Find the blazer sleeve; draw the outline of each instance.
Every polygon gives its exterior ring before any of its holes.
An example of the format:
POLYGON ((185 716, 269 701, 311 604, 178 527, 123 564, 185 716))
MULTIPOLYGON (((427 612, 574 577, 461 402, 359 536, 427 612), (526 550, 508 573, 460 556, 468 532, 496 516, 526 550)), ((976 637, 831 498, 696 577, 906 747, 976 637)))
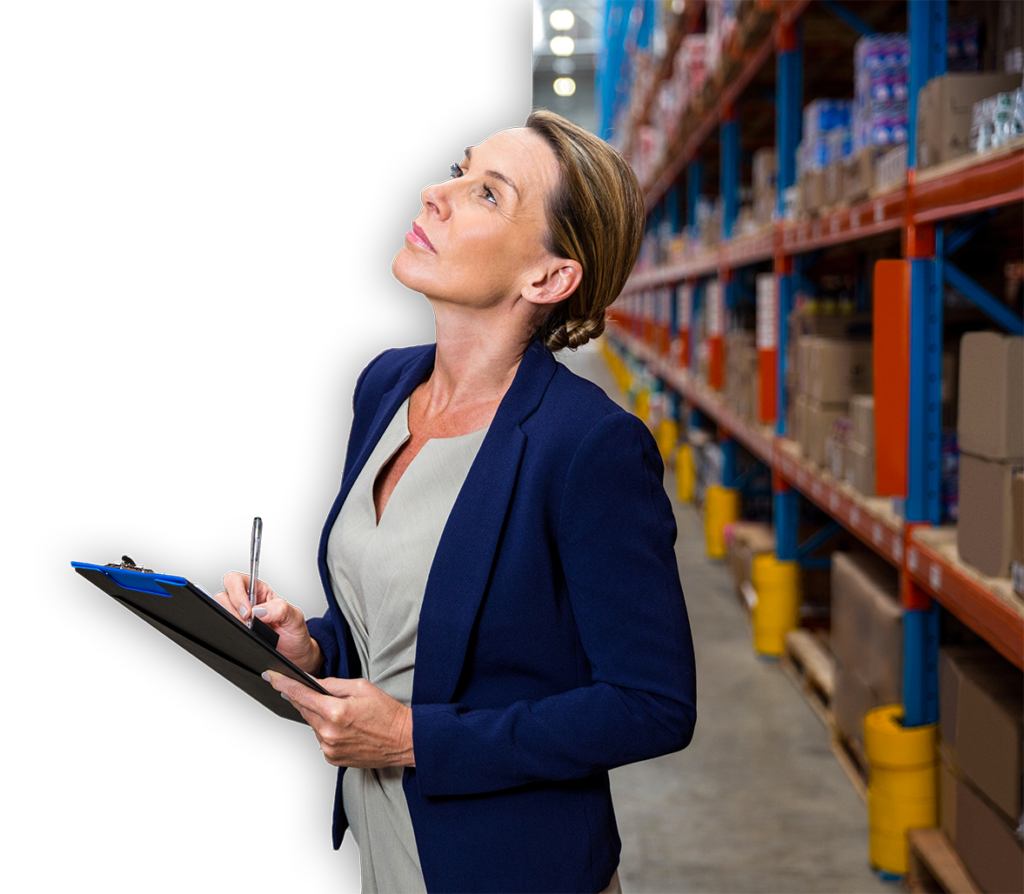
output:
POLYGON ((503 709, 466 709, 457 705, 413 705, 413 734, 418 786, 422 795, 463 795, 489 792, 536 782, 573 779, 680 749, 690 743, 696 718, 695 672, 692 639, 674 552, 676 525, 662 482, 663 466, 652 436, 634 415, 614 412, 603 418, 581 442, 567 474, 557 529, 557 546, 579 635, 591 668, 591 683, 537 701, 518 701, 503 709))

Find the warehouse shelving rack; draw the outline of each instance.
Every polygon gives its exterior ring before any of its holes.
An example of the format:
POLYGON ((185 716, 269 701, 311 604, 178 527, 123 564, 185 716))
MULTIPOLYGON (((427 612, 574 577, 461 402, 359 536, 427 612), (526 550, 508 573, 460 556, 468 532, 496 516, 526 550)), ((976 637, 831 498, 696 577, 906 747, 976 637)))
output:
MULTIPOLYGON (((783 191, 796 182, 795 158, 801 123, 803 58, 800 21, 812 0, 784 0, 770 4, 757 0, 757 13, 772 16, 771 27, 755 45, 725 47, 729 73, 683 112, 682 137, 645 189, 646 208, 654 215, 677 200, 676 182, 686 181, 689 224, 701 175, 697 151, 718 127, 721 146, 720 188, 725 208, 722 242, 716 248, 690 254, 676 262, 633 273, 614 312, 608 334, 616 349, 634 358, 684 404, 716 422, 723 445, 740 444, 772 470, 774 523, 779 559, 797 559, 798 499, 809 500, 899 570, 905 615, 905 725, 922 725, 937 720, 938 605, 954 615, 1019 668, 1024 669, 1024 609, 1007 582, 983 577, 956 556, 955 529, 939 526, 941 370, 944 283, 950 283, 1006 331, 1024 333, 1023 322, 951 264, 947 257, 972 236, 970 226, 956 226, 968 214, 1024 203, 1024 141, 919 172, 914 168, 917 91, 931 78, 945 73, 946 0, 906 0, 911 50, 910 166, 905 183, 864 201, 811 220, 777 222, 756 235, 730 238, 739 180, 738 137, 733 127, 735 103, 760 68, 774 57, 776 65, 776 142, 780 215, 783 191), (900 233, 903 257, 876 267, 875 325, 882 326, 904 360, 876 385, 876 399, 902 406, 901 422, 889 436, 896 449, 887 457, 877 457, 879 480, 897 484, 884 491, 902 498, 903 518, 894 511, 892 499, 866 497, 800 457, 799 447, 786 436, 786 327, 801 256, 821 248, 852 243, 886 232, 900 233), (762 353, 759 423, 746 422, 724 401, 721 334, 710 336, 708 382, 697 380, 694 328, 681 324, 673 287, 688 285, 694 311, 702 300, 723 300, 702 287, 701 279, 716 275, 726 290, 735 270, 770 261, 776 278, 775 348, 762 353), (651 296, 641 319, 623 313, 624 299, 637 295, 651 296), (673 337, 683 339, 681 354, 668 350, 673 337), (654 295, 660 296, 661 319, 653 318, 654 295)), ((691 2, 669 36, 670 60, 684 33, 694 27, 704 2, 691 2)), ((658 82, 643 101, 637 124, 646 121, 658 82)), ((867 34, 870 29, 849 15, 847 22, 867 34)), ((727 448, 726 479, 736 473, 727 448)), ((658 78, 671 74, 668 60, 658 78)))

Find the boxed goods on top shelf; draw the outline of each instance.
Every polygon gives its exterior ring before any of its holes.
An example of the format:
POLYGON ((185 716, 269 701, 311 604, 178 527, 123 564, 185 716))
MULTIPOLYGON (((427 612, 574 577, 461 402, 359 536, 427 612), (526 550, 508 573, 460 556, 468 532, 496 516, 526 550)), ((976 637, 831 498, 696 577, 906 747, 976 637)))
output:
POLYGON ((855 46, 855 72, 853 116, 853 150, 857 151, 906 143, 908 136, 910 46, 908 36, 902 33, 872 35, 861 38, 855 46))
POLYGON ((972 112, 972 123, 969 135, 969 147, 980 154, 996 148, 1024 135, 1024 90, 1019 87, 1011 93, 999 93, 974 104, 972 112))
POLYGON ((1021 86, 1021 76, 993 73, 949 74, 930 80, 920 91, 918 102, 917 137, 917 168, 923 169, 960 157, 971 151, 970 141, 975 103, 1000 93, 1011 93, 1021 86))

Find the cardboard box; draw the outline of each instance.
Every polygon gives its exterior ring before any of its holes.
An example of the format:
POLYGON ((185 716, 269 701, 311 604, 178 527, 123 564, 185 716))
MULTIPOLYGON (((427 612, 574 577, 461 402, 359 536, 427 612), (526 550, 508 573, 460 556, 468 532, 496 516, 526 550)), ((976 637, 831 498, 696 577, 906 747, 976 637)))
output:
POLYGON ((920 90, 918 104, 917 135, 918 168, 922 169, 942 163, 966 154, 970 151, 969 138, 974 103, 1001 92, 1011 92, 1022 84, 1020 75, 984 73, 945 74, 930 81, 920 90))
POLYGON ((733 532, 729 560, 734 584, 738 590, 743 584, 751 579, 751 569, 754 556, 764 553, 774 553, 776 544, 774 532, 770 525, 756 522, 738 522, 733 525, 733 532))
POLYGON ((846 456, 846 480, 855 490, 866 496, 874 496, 876 488, 875 483, 875 454, 873 445, 862 445, 852 442, 847 445, 846 456))
POLYGON ((832 557, 831 581, 832 623, 830 647, 838 661, 867 684, 878 699, 877 704, 893 704, 902 702, 903 654, 903 609, 898 598, 898 576, 894 568, 873 554, 864 552, 850 553, 835 552, 832 557))
POLYGON ((1024 459, 1024 339, 993 332, 967 333, 960 342, 958 438, 961 451, 992 460, 1024 459))
POLYGON ((1023 808, 1022 797, 1024 746, 1024 678, 1020 671, 1004 662, 998 664, 982 663, 964 665, 957 708, 955 757, 963 775, 1001 811, 1006 822, 1020 823, 1023 808))
POLYGON ((1014 477, 1014 542, 1010 567, 1010 578, 1013 582, 1014 592, 1019 596, 1024 596, 1024 475, 1017 473, 1014 477))
POLYGON ((963 682, 970 670, 971 666, 978 665, 999 666, 1003 661, 991 648, 984 646, 949 645, 941 647, 938 666, 939 704, 939 718, 940 732, 944 747, 949 751, 951 761, 956 764, 957 734, 959 726, 958 712, 963 682))
POLYGON ((835 422, 845 417, 848 409, 846 404, 825 404, 806 396, 804 401, 801 445, 803 455, 819 466, 824 468, 826 464, 826 443, 835 422))
POLYGON ((843 200, 843 178, 844 164, 843 160, 837 160, 828 165, 825 169, 824 174, 825 185, 824 192, 824 204, 828 207, 836 205, 843 200))
POLYGON ((797 394, 793 402, 793 423, 790 434, 793 439, 802 446, 805 441, 805 437, 807 409, 807 399, 805 395, 801 394, 797 394))
POLYGON ((961 452, 959 460, 959 496, 957 530, 957 545, 961 560, 988 576, 1008 578, 1013 550, 1013 525, 1012 485, 1014 473, 1021 469, 1021 463, 991 461, 961 452))
POLYGON ((832 707, 834 721, 837 729, 847 739, 858 743, 862 751, 864 746, 864 717, 867 711, 882 704, 856 670, 837 660, 835 667, 832 707))
POLYGON ((844 199, 849 202, 858 202, 866 200, 875 183, 875 165, 878 155, 878 150, 874 147, 864 147, 846 159, 843 163, 843 181, 842 190, 844 199))
POLYGON ((809 214, 815 214, 825 205, 826 195, 825 172, 821 170, 810 170, 804 172, 798 183, 802 209, 809 214))
POLYGON ((851 397, 850 402, 851 436, 851 442, 865 448, 870 448, 872 454, 874 449, 874 396, 865 394, 851 397))
POLYGON ((984 892, 1024 892, 1024 851, 1012 825, 1008 824, 963 780, 958 780, 956 792, 956 848, 967 870, 984 892))
POLYGON ((957 782, 955 773, 947 755, 940 745, 939 794, 940 827, 955 848, 956 840, 956 792, 957 782))
POLYGON ((846 339, 815 338, 810 341, 808 352, 808 387, 805 394, 825 404, 847 403, 854 394, 870 394, 873 390, 872 342, 846 339))
POLYGON ((1024 564, 1024 473, 1014 473, 1012 488, 1012 533, 1011 556, 1012 561, 1024 564))

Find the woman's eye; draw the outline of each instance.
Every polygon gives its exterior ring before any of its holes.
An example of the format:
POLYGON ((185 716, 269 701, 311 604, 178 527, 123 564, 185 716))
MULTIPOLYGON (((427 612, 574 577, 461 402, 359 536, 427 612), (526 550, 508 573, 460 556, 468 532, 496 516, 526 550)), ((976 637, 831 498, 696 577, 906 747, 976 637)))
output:
POLYGON ((452 164, 450 167, 450 179, 455 179, 459 177, 463 176, 463 172, 461 168, 458 164, 452 164))
POLYGON ((490 188, 484 185, 483 189, 484 195, 487 200, 497 205, 496 198, 490 188))

